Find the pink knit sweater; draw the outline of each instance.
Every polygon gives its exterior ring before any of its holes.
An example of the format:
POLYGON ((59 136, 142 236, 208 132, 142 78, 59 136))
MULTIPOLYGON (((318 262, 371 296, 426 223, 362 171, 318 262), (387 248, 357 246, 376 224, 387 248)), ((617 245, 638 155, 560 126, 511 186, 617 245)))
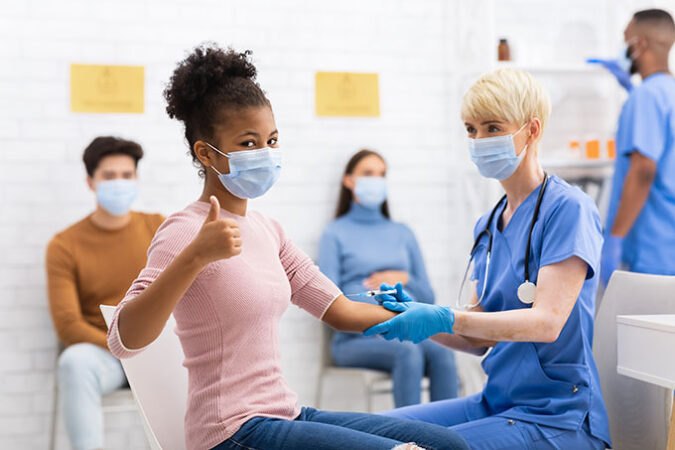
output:
MULTIPOLYGON (((174 309, 176 328, 185 356, 184 364, 189 371, 188 402, 185 420, 187 448, 192 449, 205 449, 213 447, 233 435, 243 423, 255 416, 262 416, 294 419, 300 412, 296 394, 287 386, 281 371, 279 330, 280 318, 291 302, 320 319, 341 291, 323 275, 307 255, 293 245, 277 222, 251 210, 244 218, 221 209, 219 217, 236 219, 242 234, 242 254, 206 265, 174 309)), ((154 281, 199 231, 210 207, 208 203, 196 202, 167 219, 158 230, 148 250, 148 261, 117 308, 108 333, 108 342, 111 352, 118 358, 131 357, 144 349, 128 350, 120 341, 118 329, 119 311, 154 281)))

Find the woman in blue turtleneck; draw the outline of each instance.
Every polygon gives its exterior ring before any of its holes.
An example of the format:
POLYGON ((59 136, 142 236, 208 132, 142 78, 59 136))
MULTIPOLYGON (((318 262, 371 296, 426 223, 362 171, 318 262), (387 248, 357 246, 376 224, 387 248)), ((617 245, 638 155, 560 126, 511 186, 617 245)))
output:
MULTIPOLYGON (((408 227, 389 218, 385 184, 386 162, 377 152, 362 150, 352 157, 346 167, 335 221, 328 225, 321 238, 319 262, 320 269, 347 294, 357 293, 369 289, 378 289, 381 283, 394 284, 401 282, 412 297, 428 303, 434 303, 434 294, 429 282, 420 249, 413 233, 408 227)), ((332 357, 338 366, 366 368, 392 372, 395 407, 399 407, 420 403, 422 378, 426 374, 430 379, 430 397, 432 401, 456 397, 458 388, 454 352, 429 340, 416 345, 409 342, 388 341, 376 336, 366 337, 360 334, 337 332, 332 343, 332 357)), ((375 303, 373 299, 357 298, 375 303)))

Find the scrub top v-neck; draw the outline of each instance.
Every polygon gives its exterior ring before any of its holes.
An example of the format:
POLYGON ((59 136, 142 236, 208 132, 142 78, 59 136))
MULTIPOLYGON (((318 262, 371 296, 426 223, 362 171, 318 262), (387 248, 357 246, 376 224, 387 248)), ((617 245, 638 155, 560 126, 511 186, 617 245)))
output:
MULTIPOLYGON (((554 264, 576 256, 588 265, 587 276, 575 305, 557 340, 553 343, 499 342, 482 362, 488 379, 482 395, 467 405, 467 416, 477 419, 491 414, 569 430, 579 430, 587 419, 592 435, 609 444, 610 440, 607 414, 602 397, 597 370, 592 354, 593 321, 598 280, 597 273, 602 243, 601 225, 597 209, 591 198, 552 174, 542 200, 539 217, 533 228, 529 261, 529 279, 536 284, 539 269, 544 266, 554 264)), ((474 252, 475 264, 472 279, 477 280, 477 292, 481 292, 487 280, 482 307, 487 313, 533 307, 518 300, 517 288, 524 280, 524 261, 530 223, 540 187, 539 185, 516 210, 506 225, 500 231, 506 200, 503 201, 490 227, 493 237, 492 251, 488 280, 484 279, 488 237, 484 235, 474 252)), ((489 213, 480 218, 474 230, 474 239, 485 228, 489 213)))

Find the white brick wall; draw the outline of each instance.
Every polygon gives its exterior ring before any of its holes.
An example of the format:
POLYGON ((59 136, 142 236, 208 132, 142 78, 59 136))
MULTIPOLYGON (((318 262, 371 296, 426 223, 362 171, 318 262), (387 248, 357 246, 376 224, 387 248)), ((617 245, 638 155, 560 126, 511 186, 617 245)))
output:
MULTIPOLYGON (((0 161, 0 448, 43 448, 47 447, 56 342, 46 306, 43 261, 45 245, 53 234, 88 213, 94 204, 80 159, 83 147, 98 134, 114 134, 139 141, 148 154, 140 166, 142 194, 137 209, 172 213, 197 197, 201 184, 189 160, 179 124, 166 118, 161 92, 176 62, 195 44, 207 40, 254 51, 261 83, 273 103, 286 160, 282 178, 273 191, 251 205, 279 219, 299 246, 315 256, 321 229, 332 217, 342 167, 353 152, 364 145, 381 151, 389 161, 393 217, 406 222, 417 231, 440 302, 450 303, 470 243, 473 221, 497 196, 496 184, 480 181, 468 163, 458 111, 461 94, 475 76, 493 65, 497 36, 505 34, 529 64, 552 61, 540 55, 560 40, 559 15, 590 33, 570 35, 565 48, 556 47, 566 59, 604 53, 612 54, 632 9, 652 2, 598 0, 569 2, 521 0, 346 0, 327 2, 300 0, 234 2, 230 0, 108 0, 104 1, 64 0, 57 2, 35 0, 2 3, 0 17, 0 161), (69 113, 69 63, 139 64, 146 66, 146 112, 142 115, 101 115, 69 113), (313 116, 313 75, 316 70, 379 72, 382 116, 376 119, 326 119, 313 116)), ((312 403, 319 358, 319 324, 301 311, 290 309, 282 326, 283 360, 288 381, 305 404, 312 403)), ((600 130, 590 131, 610 133, 614 118, 605 116, 600 130)), ((574 130, 574 119, 560 117, 560 130, 574 130)), ((109 444, 128 441, 109 433, 109 444)), ((584 83, 572 80, 572 90, 584 83)), ((560 140, 571 138, 562 131, 560 140)))

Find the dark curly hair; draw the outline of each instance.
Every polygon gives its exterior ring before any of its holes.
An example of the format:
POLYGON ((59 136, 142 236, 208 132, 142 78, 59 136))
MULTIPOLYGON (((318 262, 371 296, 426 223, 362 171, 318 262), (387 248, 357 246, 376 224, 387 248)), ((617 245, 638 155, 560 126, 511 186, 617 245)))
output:
POLYGON ((164 96, 167 102, 166 110, 170 118, 182 121, 185 128, 185 137, 189 145, 194 164, 200 168, 200 175, 204 176, 204 168, 194 153, 194 143, 199 140, 214 140, 214 123, 225 121, 227 113, 249 107, 270 106, 270 102, 256 80, 257 70, 248 57, 253 53, 248 50, 242 53, 237 52, 230 48, 224 50, 213 43, 204 43, 197 47, 177 66, 164 92, 164 96))

